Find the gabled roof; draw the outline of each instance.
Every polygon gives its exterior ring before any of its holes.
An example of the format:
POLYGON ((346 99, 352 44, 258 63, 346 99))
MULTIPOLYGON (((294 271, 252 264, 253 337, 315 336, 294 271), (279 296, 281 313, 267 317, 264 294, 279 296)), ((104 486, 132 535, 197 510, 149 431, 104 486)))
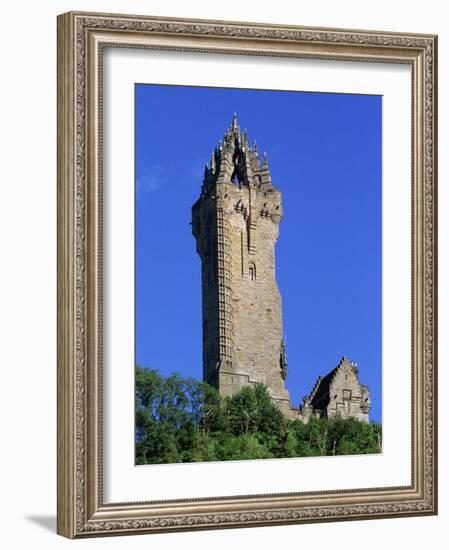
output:
POLYGON ((328 405, 330 398, 329 393, 331 384, 334 378, 341 367, 345 365, 356 366, 355 364, 350 362, 344 355, 338 365, 325 376, 323 377, 320 376, 314 386, 311 393, 305 399, 305 403, 307 403, 315 409, 323 410, 328 405))
POLYGON ((331 382, 338 369, 340 368, 340 364, 322 378, 321 376, 309 397, 310 403, 314 408, 321 409, 328 404, 329 400, 329 390, 331 382))

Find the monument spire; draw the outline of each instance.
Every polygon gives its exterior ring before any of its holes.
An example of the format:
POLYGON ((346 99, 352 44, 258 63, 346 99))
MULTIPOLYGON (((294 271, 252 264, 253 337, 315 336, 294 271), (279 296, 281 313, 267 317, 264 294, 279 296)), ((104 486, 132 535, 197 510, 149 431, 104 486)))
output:
POLYGON ((235 112, 234 111, 232 125, 232 129, 236 129, 239 128, 237 120, 237 113, 235 112))

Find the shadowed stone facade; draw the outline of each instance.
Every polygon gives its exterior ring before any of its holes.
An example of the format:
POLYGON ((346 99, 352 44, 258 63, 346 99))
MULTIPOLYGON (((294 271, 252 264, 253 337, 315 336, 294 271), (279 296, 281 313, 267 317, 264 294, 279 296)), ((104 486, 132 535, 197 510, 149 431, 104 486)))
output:
MULTIPOLYGON (((205 168, 201 195, 192 208, 192 231, 197 243, 197 250, 202 262, 203 373, 203 379, 217 388, 222 395, 231 395, 247 384, 262 383, 266 385, 273 401, 288 418, 298 418, 298 410, 291 407, 289 391, 283 386, 287 375, 286 352, 282 326, 282 303, 275 275, 275 244, 279 236, 279 227, 283 215, 281 194, 272 182, 266 155, 260 161, 255 141, 250 147, 246 131, 241 132, 235 113, 232 123, 214 151, 209 164, 205 168)), ((300 417, 306 421, 313 414, 318 415, 315 406, 318 402, 311 398, 300 417)), ((351 384, 347 389, 354 397, 362 393, 356 389, 356 382, 351 377, 351 384)), ((356 413, 355 404, 349 411, 356 413)))
POLYGON ((313 416, 323 418, 333 418, 337 416, 344 418, 355 418, 362 421, 369 422, 370 398, 368 387, 360 384, 358 376, 358 368, 356 363, 348 361, 347 357, 343 357, 336 368, 324 377, 319 377, 309 396, 304 397, 299 413, 299 418, 306 423, 313 416))

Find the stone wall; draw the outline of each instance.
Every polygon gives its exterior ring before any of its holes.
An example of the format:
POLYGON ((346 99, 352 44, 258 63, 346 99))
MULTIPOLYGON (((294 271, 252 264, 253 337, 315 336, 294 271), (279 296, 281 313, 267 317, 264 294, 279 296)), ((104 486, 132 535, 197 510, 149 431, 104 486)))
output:
POLYGON ((310 395, 305 397, 299 413, 299 418, 306 423, 313 416, 321 418, 354 418, 361 421, 369 422, 370 399, 369 388, 359 382, 359 372, 357 364, 343 357, 336 368, 324 377, 319 377, 310 395))

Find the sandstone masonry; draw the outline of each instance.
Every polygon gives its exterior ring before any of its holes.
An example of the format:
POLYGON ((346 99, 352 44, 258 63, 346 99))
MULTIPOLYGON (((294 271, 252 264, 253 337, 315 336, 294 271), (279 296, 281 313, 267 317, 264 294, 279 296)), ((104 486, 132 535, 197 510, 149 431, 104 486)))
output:
POLYGON ((355 418, 362 421, 369 422, 370 399, 369 390, 366 385, 361 385, 359 381, 357 364, 343 356, 337 367, 325 376, 319 377, 309 396, 304 397, 299 413, 299 418, 307 423, 312 416, 323 418, 333 418, 337 416, 344 418, 355 418))

